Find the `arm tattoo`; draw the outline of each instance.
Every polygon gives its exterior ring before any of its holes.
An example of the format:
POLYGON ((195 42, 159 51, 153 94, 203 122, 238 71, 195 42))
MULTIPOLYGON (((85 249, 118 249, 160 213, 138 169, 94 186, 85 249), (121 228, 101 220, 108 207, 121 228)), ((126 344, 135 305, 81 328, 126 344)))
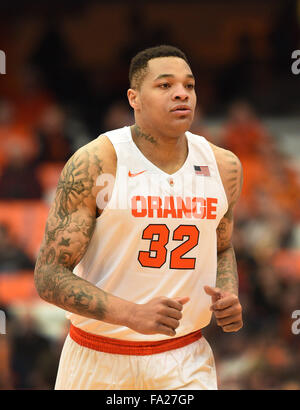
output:
POLYGON ((87 248, 95 226, 95 211, 87 202, 91 201, 92 189, 97 176, 102 172, 102 162, 92 153, 82 150, 78 155, 74 154, 67 163, 61 175, 57 188, 55 200, 50 210, 46 226, 45 235, 37 260, 35 270, 35 282, 39 295, 44 299, 66 310, 92 318, 100 320, 106 314, 106 293, 89 282, 77 276, 72 272, 83 256, 87 248))
POLYGON ((238 277, 236 260, 234 250, 232 246, 223 251, 218 254, 217 271, 217 275, 216 286, 223 290, 233 293, 238 295, 238 277))
POLYGON ((233 209, 241 191, 243 177, 242 176, 242 171, 238 160, 235 155, 229 152, 226 152, 228 163, 229 164, 228 177, 226 181, 228 187, 229 205, 228 210, 220 222, 217 228, 217 245, 218 251, 217 274, 216 286, 224 290, 238 295, 238 276, 236 259, 234 250, 231 241, 233 229, 233 209))
POLYGON ((228 173, 228 177, 226 181, 228 185, 228 189, 230 198, 232 199, 231 203, 232 207, 230 208, 233 208, 233 206, 236 202, 241 191, 243 180, 243 176, 242 172, 241 165, 238 159, 232 152, 226 150, 225 154, 228 162, 229 168, 228 173))
POLYGON ((70 269, 60 264, 59 259, 58 262, 48 266, 39 267, 38 275, 35 275, 35 280, 37 288, 41 297, 51 303, 71 312, 99 320, 103 318, 106 311, 106 293, 83 279, 78 277, 71 272, 70 269))
POLYGON ((233 214, 231 206, 220 222, 217 229, 218 247, 217 270, 217 277, 216 286, 226 291, 238 294, 238 277, 236 260, 234 251, 233 247, 231 243, 231 238, 233 227, 233 214))
MULTIPOLYGON (((89 196, 93 185, 93 180, 89 174, 89 170, 90 156, 86 150, 82 155, 77 157, 74 155, 71 157, 63 171, 58 183, 56 195, 56 199, 54 203, 55 208, 53 214, 55 220, 53 221, 53 229, 48 225, 49 231, 47 228, 47 239, 48 243, 55 240, 58 233, 64 231, 66 227, 70 224, 72 214, 76 212, 75 204, 79 201, 82 201, 89 196)), ((99 167, 99 173, 102 171, 101 167, 99 167)))

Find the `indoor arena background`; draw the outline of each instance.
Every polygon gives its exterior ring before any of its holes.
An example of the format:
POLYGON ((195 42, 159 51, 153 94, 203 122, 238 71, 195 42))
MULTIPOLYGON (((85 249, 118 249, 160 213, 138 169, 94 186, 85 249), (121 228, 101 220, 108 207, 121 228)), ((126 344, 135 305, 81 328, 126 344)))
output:
POLYGON ((192 130, 216 144, 231 150, 241 158, 244 171, 244 188, 235 212, 236 218, 234 239, 240 278, 240 296, 244 311, 244 328, 235 334, 223 333, 213 320, 204 332, 215 353, 220 389, 300 389, 300 324, 296 322, 300 315, 300 189, 300 65, 292 56, 293 51, 300 49, 300 2, 287 0, 251 1, 234 0, 180 1, 53 1, 49 2, 5 0, 0 3, 0 48, 6 54, 5 73, 0 74, 0 300, 1 318, 7 317, 0 336, 0 389, 53 389, 61 347, 68 328, 63 311, 42 301, 37 295, 33 283, 33 269, 45 226, 48 211, 62 166, 76 150, 105 131, 133 123, 133 115, 126 99, 130 58, 138 51, 148 46, 171 44, 183 49, 190 60, 196 79, 198 106, 192 130))

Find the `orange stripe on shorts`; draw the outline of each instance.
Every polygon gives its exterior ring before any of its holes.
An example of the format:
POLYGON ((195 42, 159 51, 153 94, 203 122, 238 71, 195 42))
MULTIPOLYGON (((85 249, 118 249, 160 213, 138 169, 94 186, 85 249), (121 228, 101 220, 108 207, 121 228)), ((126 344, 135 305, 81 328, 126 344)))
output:
POLYGON ((135 355, 151 355, 183 347, 200 339, 202 336, 201 329, 180 337, 165 340, 153 341, 132 341, 115 339, 97 335, 86 332, 78 328, 71 324, 70 329, 70 336, 77 344, 94 350, 112 354, 135 355))

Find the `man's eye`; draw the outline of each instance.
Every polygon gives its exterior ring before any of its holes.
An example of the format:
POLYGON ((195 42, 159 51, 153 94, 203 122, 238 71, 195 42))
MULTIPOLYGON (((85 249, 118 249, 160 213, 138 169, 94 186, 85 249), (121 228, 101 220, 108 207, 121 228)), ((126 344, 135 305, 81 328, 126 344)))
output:
POLYGON ((187 84, 186 88, 187 87, 189 89, 194 89, 195 87, 195 85, 193 84, 187 84))
POLYGON ((166 89, 170 87, 170 84, 168 83, 163 83, 158 86, 161 88, 166 89))

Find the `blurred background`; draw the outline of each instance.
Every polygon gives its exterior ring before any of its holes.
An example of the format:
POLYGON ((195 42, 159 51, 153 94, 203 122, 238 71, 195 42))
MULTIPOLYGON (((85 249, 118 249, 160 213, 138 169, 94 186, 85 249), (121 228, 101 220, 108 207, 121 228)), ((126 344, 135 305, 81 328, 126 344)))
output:
POLYGON ((79 148, 105 131, 133 124, 133 114, 127 102, 128 70, 131 57, 145 47, 166 44, 178 46, 187 54, 196 78, 198 105, 192 131, 225 148, 232 150, 242 161, 244 172, 244 188, 237 208, 234 239, 240 278, 240 296, 244 310, 244 328, 236 334, 223 333, 213 321, 204 331, 215 353, 220 389, 300 389, 300 335, 292 331, 292 313, 300 308, 300 76, 292 73, 292 52, 300 48, 300 1, 280 0, 126 1, 55 1, 48 2, 3 0, 0 5, 0 49, 6 53, 6 74, 0 76, 0 309, 6 312, 6 335, 0 335, 0 389, 53 389, 61 348, 69 327, 63 311, 42 301, 37 295, 33 283, 33 269, 43 234, 48 211, 61 170, 67 159, 79 148))

